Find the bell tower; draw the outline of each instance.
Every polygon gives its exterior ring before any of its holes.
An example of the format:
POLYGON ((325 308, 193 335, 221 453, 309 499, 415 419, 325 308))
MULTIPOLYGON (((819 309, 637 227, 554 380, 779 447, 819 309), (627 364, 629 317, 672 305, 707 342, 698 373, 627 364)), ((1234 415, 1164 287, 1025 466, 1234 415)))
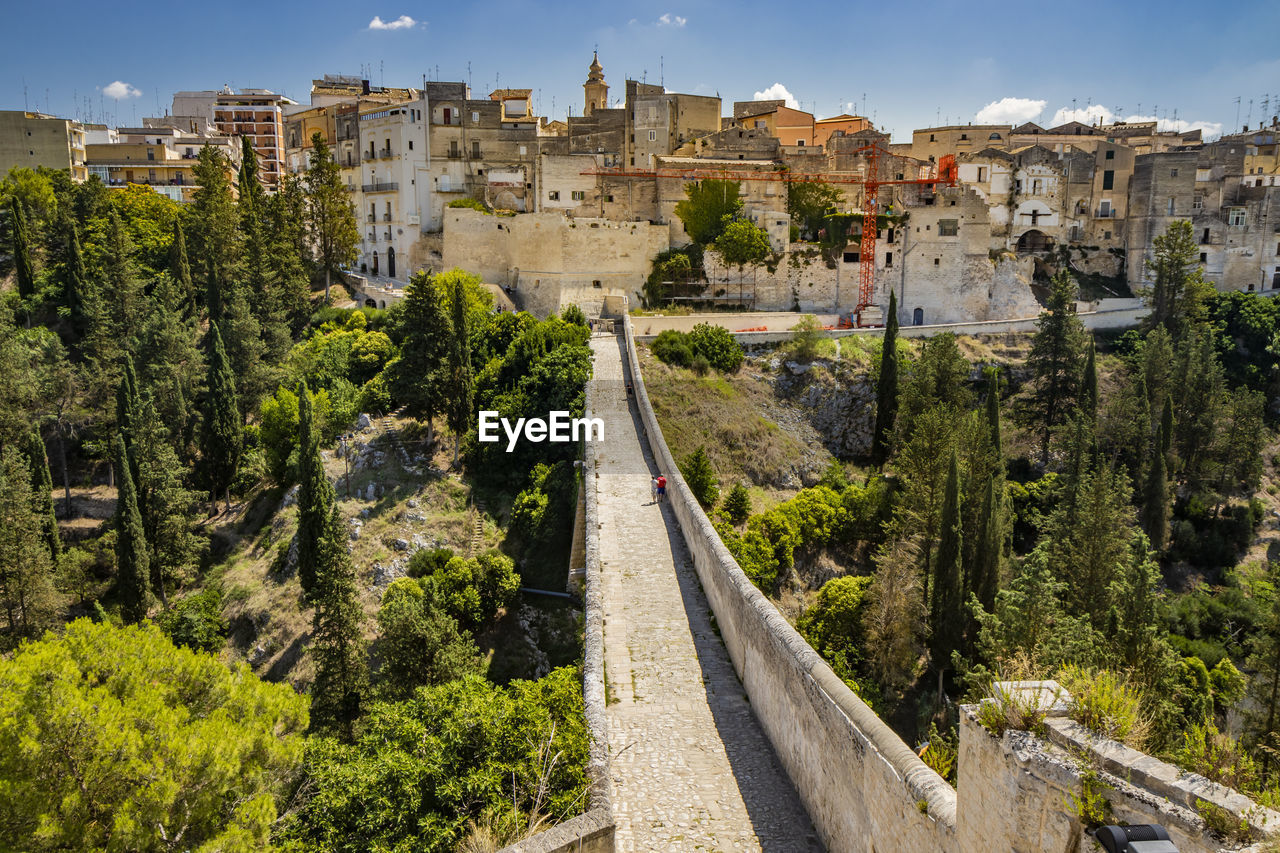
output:
POLYGON ((598 61, 598 54, 593 51, 593 59, 589 69, 588 77, 584 87, 585 100, 584 109, 584 115, 589 115, 596 109, 607 109, 607 100, 608 86, 605 82, 602 67, 598 61))

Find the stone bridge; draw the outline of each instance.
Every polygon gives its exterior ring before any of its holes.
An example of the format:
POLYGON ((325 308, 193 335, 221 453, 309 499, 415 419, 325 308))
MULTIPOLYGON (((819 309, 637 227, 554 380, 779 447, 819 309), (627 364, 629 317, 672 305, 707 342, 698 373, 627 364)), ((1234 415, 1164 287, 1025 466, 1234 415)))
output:
POLYGON ((957 788, 939 777, 843 683, 742 573, 683 481, 665 443, 637 371, 631 322, 624 316, 622 335, 598 333, 591 340, 596 371, 587 391, 587 415, 605 420, 605 441, 586 445, 584 698, 591 743, 589 812, 508 849, 520 853, 707 850, 829 850, 868 853, 983 853, 1000 850, 1082 853, 1098 849, 1070 804, 1087 780, 1108 801, 1115 823, 1165 825, 1181 853, 1209 853, 1229 849, 1212 837, 1202 816, 1205 802, 1247 824, 1257 840, 1280 835, 1280 815, 1233 791, 1089 732, 1066 717, 1054 682, 995 684, 1001 695, 1031 695, 1044 702, 1045 722, 1041 735, 1011 730, 996 738, 977 722, 977 706, 962 707, 957 788), (670 495, 660 504, 650 497, 649 478, 660 470, 668 479, 670 495))

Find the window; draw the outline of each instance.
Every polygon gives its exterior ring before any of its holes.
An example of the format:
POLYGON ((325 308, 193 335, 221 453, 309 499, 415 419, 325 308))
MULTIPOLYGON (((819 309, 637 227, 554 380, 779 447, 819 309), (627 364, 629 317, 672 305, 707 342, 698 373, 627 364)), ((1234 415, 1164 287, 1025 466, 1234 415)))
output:
POLYGON ((764 120, 758 119, 754 121, 754 129, 767 129, 767 122, 764 120))
POLYGON ((885 256, 885 269, 892 268, 893 262, 893 252, 887 252, 885 256))
POLYGON ((939 227, 939 236, 958 236, 958 220, 950 219, 944 219, 938 221, 939 227))
POLYGON ((1174 177, 1174 178, 1178 177, 1178 169, 1175 168, 1170 170, 1170 177, 1174 177))
POLYGON ((408 150, 412 150, 414 149, 414 145, 413 140, 409 140, 408 143, 408 150))
POLYGON ((1108 149, 1105 153, 1105 158, 1103 159, 1109 160, 1113 160, 1115 152, 1114 149, 1108 149))
POLYGON ((1167 204, 1167 216, 1173 216, 1175 212, 1175 200, 1173 197, 1169 197, 1167 204))
POLYGON ((1110 190, 1114 188, 1114 170, 1105 170, 1103 174, 1103 183, 1102 190, 1110 190))
POLYGON ((1199 262, 1204 265, 1207 261, 1207 253, 1201 252, 1199 255, 1199 262))
POLYGON ((964 141, 967 141, 967 134, 962 133, 960 139, 964 141))
POLYGON ((1244 208, 1232 208, 1229 213, 1229 224, 1233 226, 1244 227, 1247 222, 1246 212, 1244 208))
POLYGON ((519 156, 527 156, 527 146, 523 145, 519 146, 519 156))
POLYGON ((859 263, 859 252, 844 251, 842 259, 844 263, 859 263))
POLYGON ((602 288, 602 284, 601 280, 593 280, 592 283, 593 288, 602 288))
POLYGON ((805 144, 805 140, 799 138, 796 142, 796 146, 799 147, 803 147, 805 144))
POLYGON ((451 180, 449 175, 441 175, 438 180, 438 187, 441 192, 451 192, 451 180))
POLYGON ((1112 238, 1112 232, 1108 230, 1104 232, 1104 239, 1108 240, 1112 238))
POLYGON ((1037 195, 1041 193, 1042 187, 1042 181, 1039 179, 1034 179, 1032 182, 1032 194, 1037 195))
POLYGON ((940 261, 939 257, 934 259, 934 263, 935 267, 940 265, 940 261))
POLYGON ((1198 211, 1203 209, 1204 205, 1204 197, 1202 193, 1196 193, 1193 198, 1193 202, 1192 207, 1193 211, 1198 211))
POLYGON ((932 142, 936 141, 935 138, 935 134, 930 134, 929 141, 932 142))
POLYGON ((155 158, 154 149, 148 148, 147 153, 147 159, 152 162, 155 158))
POLYGON ((571 196, 572 200, 579 201, 585 200, 585 191, 572 191, 571 196))
POLYGON ((982 183, 987 181, 987 167, 978 167, 977 174, 977 182, 982 183))
POLYGON ((916 307, 913 312, 913 325, 918 326, 922 326, 924 317, 922 308, 916 307))
POLYGON ((1210 242, 1210 229, 1206 227, 1203 230, 1202 238, 1200 242, 1206 244, 1210 242))
POLYGON ((473 111, 471 115, 473 123, 478 123, 479 119, 479 111, 473 111))
POLYGON ((558 191, 548 191, 548 199, 552 201, 559 201, 560 196, 558 191))
POLYGON ((652 142, 656 141, 656 135, 657 135, 655 130, 648 130, 648 141, 652 142))

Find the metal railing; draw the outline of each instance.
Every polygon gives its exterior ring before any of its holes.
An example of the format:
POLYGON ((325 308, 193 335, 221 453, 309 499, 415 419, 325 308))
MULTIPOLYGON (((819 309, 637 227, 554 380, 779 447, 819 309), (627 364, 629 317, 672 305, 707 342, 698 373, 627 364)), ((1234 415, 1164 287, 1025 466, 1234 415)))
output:
POLYGON ((394 152, 389 148, 385 148, 378 151, 378 157, 381 159, 387 159, 392 157, 394 152))
POLYGON ((389 212, 385 212, 383 216, 383 222, 392 222, 392 214, 389 212))
POLYGON ((1098 208, 1094 214, 1094 218, 1107 219, 1112 219, 1117 218, 1117 208, 1112 208, 1106 209, 1098 208))
POLYGON ((375 182, 377 183, 365 184, 362 185, 362 191, 367 193, 372 192, 390 192, 398 190, 398 182, 375 182))

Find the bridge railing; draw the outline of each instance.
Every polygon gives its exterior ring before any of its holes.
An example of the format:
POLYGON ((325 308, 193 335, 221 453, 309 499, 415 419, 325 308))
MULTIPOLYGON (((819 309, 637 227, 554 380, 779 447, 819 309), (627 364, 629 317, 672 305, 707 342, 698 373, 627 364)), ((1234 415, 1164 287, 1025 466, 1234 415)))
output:
POLYGON ((731 556, 684 481, 662 435, 639 370, 630 317, 624 319, 627 361, 626 367, 654 457, 668 481, 670 505, 682 531, 725 644, 756 715, 827 847, 834 851, 870 850, 870 839, 877 839, 876 849, 910 849, 917 852, 956 850, 956 791, 927 765, 844 683, 751 582, 731 556))

